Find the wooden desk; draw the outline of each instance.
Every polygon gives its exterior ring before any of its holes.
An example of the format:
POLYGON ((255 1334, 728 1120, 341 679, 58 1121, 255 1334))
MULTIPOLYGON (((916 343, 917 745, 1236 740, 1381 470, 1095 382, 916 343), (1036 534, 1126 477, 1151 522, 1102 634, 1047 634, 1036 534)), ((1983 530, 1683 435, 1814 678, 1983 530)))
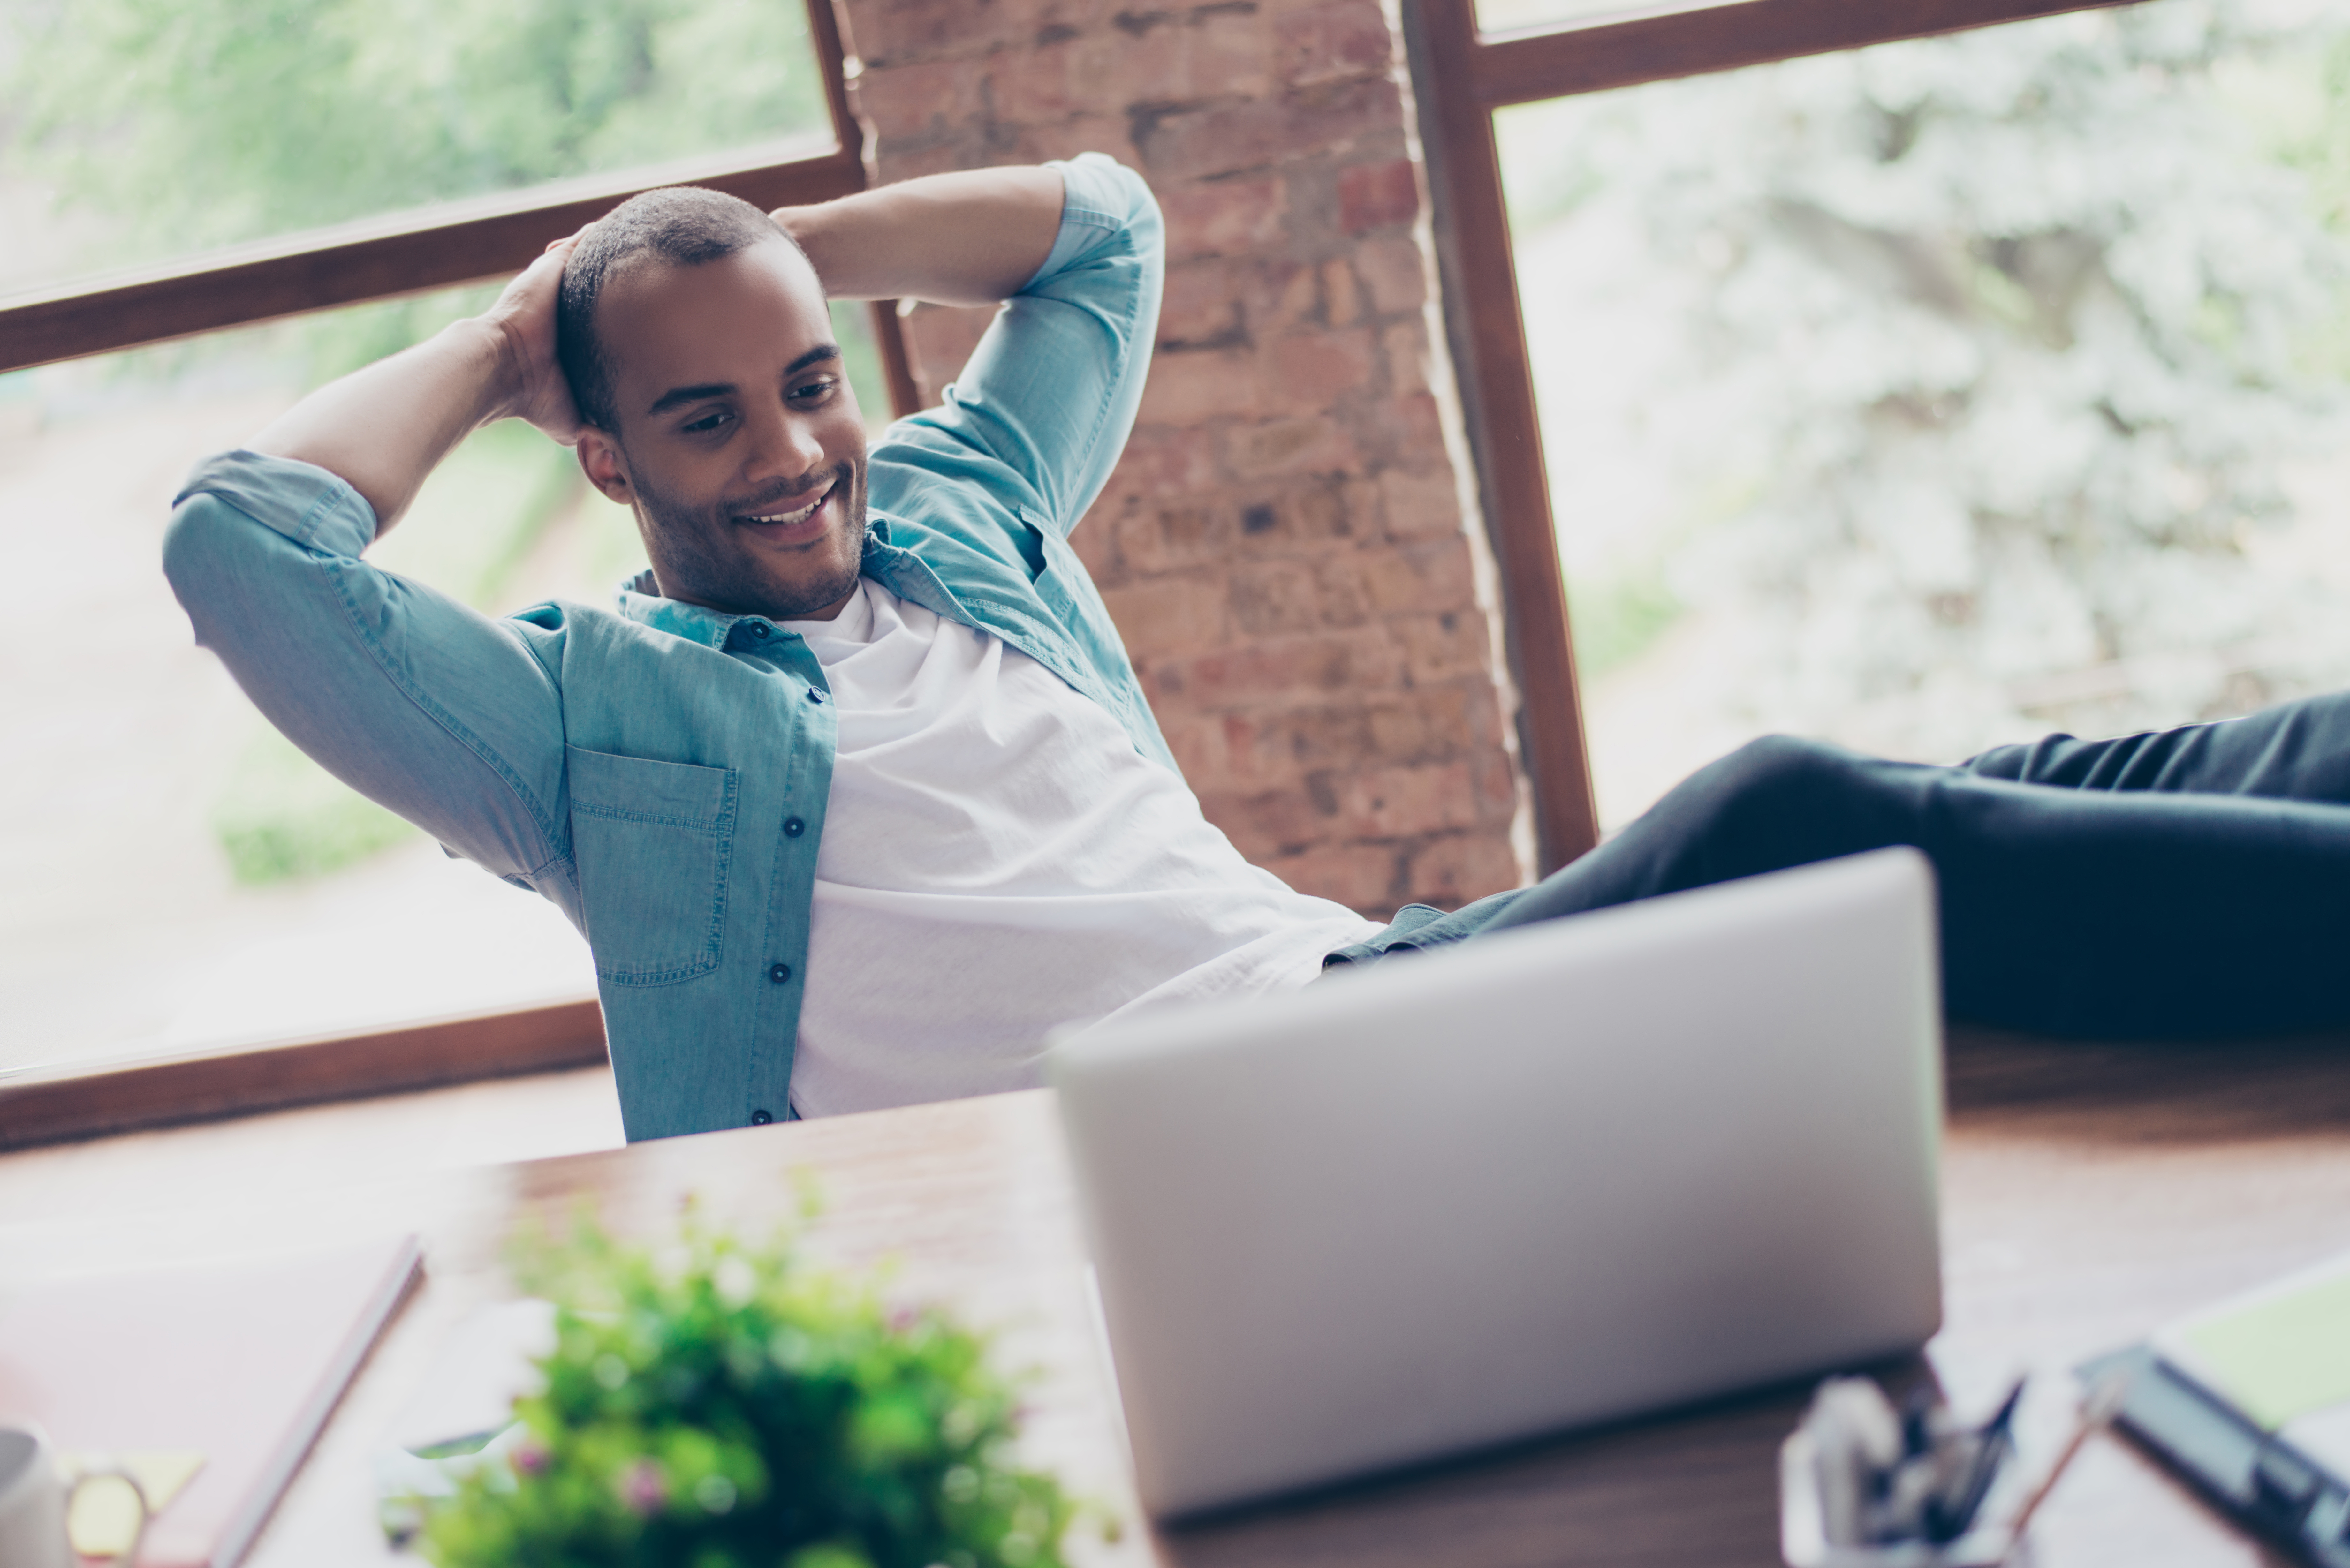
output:
MULTIPOLYGON (((10 1278, 408 1229, 426 1237, 429 1279, 382 1341, 252 1559, 266 1565, 393 1560, 373 1532, 369 1454, 452 1324, 478 1303, 509 1293, 499 1260, 519 1219, 590 1200, 622 1231, 658 1233, 690 1191, 723 1220, 754 1229, 793 1210, 793 1172, 813 1170, 829 1201, 807 1244, 820 1257, 851 1266, 897 1260, 896 1292, 950 1302, 971 1321, 1002 1327, 1004 1356, 1045 1367, 1029 1435, 1033 1452, 1081 1491, 1126 1498, 1086 1321, 1077 1242, 1049 1096, 1037 1093, 697 1138, 303 1196, 297 1170, 267 1211, 151 1212, 128 1221, 0 1226, 0 1267, 10 1278)), ((2059 1366, 2137 1337, 2177 1312, 2350 1246, 2350 1043, 2191 1050, 2059 1046, 1975 1035, 1954 1040, 1945 1196, 1948 1325, 1929 1354, 1946 1384, 1979 1397, 2024 1365, 2059 1366)), ((1320 1564, 1775 1563, 1774 1453, 1804 1394, 1791 1388, 1679 1417, 1537 1445, 1169 1533, 1140 1532, 1089 1558, 1180 1568, 1320 1564)), ((2137 1453, 2107 1442, 2086 1454, 2034 1530, 2036 1565, 2280 1563, 2217 1521, 2137 1453)))

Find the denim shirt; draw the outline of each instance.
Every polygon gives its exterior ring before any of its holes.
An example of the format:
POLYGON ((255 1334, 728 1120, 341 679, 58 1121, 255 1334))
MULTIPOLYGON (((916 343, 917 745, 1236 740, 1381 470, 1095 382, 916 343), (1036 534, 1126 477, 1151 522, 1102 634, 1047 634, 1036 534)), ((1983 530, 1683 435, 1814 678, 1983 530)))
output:
MULTIPOLYGON (((593 952, 625 1126, 631 1141, 786 1118, 818 848, 824 831, 837 730, 826 676, 802 639, 761 616, 733 616, 654 596, 641 577, 609 609, 555 600, 496 620, 361 559, 377 531, 370 506, 336 475, 298 462, 236 451, 199 463, 179 498, 164 545, 165 570, 197 631, 269 720, 334 774, 505 880, 550 898, 585 932, 593 952)), ((1136 415, 1155 330, 1163 272, 1161 218, 1139 176, 1091 153, 1064 165, 1065 203, 1056 242, 1037 274, 1001 311, 941 407, 898 422, 870 449, 865 574, 903 597, 1025 652, 1116 716, 1144 756, 1175 767, 1103 603, 1066 538, 1107 479, 1136 415)))

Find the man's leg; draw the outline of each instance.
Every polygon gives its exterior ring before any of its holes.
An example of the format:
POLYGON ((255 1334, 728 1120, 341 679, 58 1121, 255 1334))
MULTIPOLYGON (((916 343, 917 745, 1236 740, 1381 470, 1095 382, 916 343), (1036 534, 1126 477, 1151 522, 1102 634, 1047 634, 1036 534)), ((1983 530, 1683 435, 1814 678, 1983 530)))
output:
POLYGON ((2212 735, 2224 725, 2119 742, 2049 742, 1988 754, 1965 770, 1883 762, 1821 743, 1775 737, 1755 742, 1691 776, 1623 833, 1518 898, 1487 931, 1890 845, 1916 845, 1934 861, 1939 888, 1946 995, 1952 1013, 2012 1027, 2091 1037, 2245 1033, 2350 1024, 2350 988, 2334 978, 2350 940, 2350 810, 2325 803, 2345 770, 2324 753, 2324 733, 2350 724, 2350 708, 2253 716, 2240 733, 2212 735), (2179 792, 2230 784, 2258 787, 2234 795, 2179 792), (2036 775, 2074 787, 2010 781, 2036 775))
POLYGON ((2056 734, 2031 743, 1994 748, 1960 765, 1981 776, 2081 789, 2221 794, 2350 804, 2350 691, 2287 703, 2237 719, 2092 742, 2056 734))

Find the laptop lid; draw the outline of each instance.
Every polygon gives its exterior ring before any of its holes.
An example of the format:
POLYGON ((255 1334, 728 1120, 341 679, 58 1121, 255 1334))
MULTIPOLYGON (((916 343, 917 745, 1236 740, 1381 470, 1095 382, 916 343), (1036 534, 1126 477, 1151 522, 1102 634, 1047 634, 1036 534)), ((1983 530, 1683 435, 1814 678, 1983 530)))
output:
POLYGON ((1100 1028, 1062 1043, 1051 1060, 1143 1504, 1158 1516, 1193 1511, 1565 1427, 1607 1420, 1917 1347, 1939 1326, 1937 1151, 1941 1124, 1941 1026, 1930 867, 1916 851, 1897 848, 1637 903, 1391 961, 1280 997, 1220 1004, 1100 1028))

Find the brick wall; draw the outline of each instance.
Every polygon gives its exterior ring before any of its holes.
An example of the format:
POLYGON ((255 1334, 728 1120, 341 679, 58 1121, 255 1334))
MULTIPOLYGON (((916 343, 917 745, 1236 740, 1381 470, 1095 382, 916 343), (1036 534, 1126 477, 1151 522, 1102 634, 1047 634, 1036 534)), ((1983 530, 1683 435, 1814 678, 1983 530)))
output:
MULTIPOLYGON (((863 63, 852 90, 879 180, 1103 150, 1145 173, 1169 218, 1170 267, 1159 341, 1139 423, 1122 464, 1075 540, 1113 611, 1170 742, 1209 814, 1249 857, 1295 885, 1378 914, 1411 899, 1450 906, 1525 878, 1520 784, 1498 670, 1493 573, 1463 499, 1459 422, 1434 322, 1426 198, 1395 21, 1376 0, 1245 0, 1120 10, 1087 0, 840 0, 851 50, 863 63)), ((953 377, 986 315, 925 308, 909 317, 910 345, 927 399, 953 377)))

